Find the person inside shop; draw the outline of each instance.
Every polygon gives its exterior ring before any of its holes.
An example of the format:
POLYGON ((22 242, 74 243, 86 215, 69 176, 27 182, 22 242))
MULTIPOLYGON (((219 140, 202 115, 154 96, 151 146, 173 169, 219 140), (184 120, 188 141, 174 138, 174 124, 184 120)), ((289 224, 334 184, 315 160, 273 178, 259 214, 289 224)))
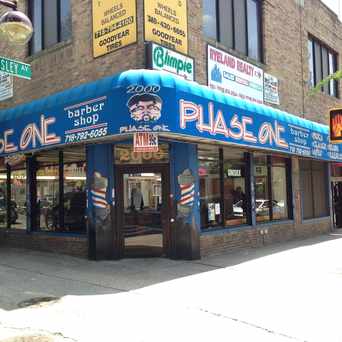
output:
POLYGON ((143 210, 144 206, 143 196, 139 187, 133 187, 131 191, 131 209, 134 211, 143 210))

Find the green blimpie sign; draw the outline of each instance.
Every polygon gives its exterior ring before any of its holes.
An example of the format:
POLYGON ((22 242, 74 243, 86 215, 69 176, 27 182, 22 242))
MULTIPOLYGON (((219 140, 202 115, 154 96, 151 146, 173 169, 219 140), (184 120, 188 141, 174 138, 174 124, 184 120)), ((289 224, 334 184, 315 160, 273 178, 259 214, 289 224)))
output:
POLYGON ((31 67, 29 64, 23 63, 19 61, 14 60, 3 57, 0 56, 0 71, 20 78, 29 79, 30 81, 32 74, 31 67))

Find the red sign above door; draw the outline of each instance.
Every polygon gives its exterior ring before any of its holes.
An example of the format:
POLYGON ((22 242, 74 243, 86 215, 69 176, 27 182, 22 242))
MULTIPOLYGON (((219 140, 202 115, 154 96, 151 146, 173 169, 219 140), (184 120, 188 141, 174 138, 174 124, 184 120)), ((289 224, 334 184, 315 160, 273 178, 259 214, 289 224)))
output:
POLYGON ((158 152, 158 136, 156 133, 144 132, 136 132, 138 133, 134 133, 133 146, 134 152, 158 152))

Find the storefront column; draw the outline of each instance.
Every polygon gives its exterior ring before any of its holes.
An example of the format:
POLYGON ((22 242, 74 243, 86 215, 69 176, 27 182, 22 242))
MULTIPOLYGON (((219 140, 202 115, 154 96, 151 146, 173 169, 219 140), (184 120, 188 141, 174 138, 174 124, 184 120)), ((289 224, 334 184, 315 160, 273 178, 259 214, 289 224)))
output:
POLYGON ((111 259, 114 257, 114 234, 112 221, 114 184, 113 169, 113 146, 110 144, 98 144, 94 145, 88 145, 86 150, 87 156, 87 189, 88 243, 89 258, 94 260, 111 259))
POLYGON ((200 224, 199 201, 199 180, 198 171, 197 146, 193 144, 183 143, 172 143, 170 152, 171 170, 171 196, 173 207, 173 217, 171 219, 171 239, 170 258, 183 259, 191 260, 200 258, 200 224))
POLYGON ((36 170, 37 166, 36 165, 36 159, 33 155, 29 157, 27 157, 26 164, 26 212, 27 213, 26 218, 26 226, 28 232, 32 231, 39 230, 40 216, 39 209, 37 203, 37 189, 36 170))
POLYGON ((247 201, 247 221, 250 225, 255 226, 256 226, 256 214, 255 187, 254 166, 254 157, 253 153, 247 153, 245 154, 246 162, 246 178, 249 182, 246 187, 246 195, 247 199, 251 199, 247 201))

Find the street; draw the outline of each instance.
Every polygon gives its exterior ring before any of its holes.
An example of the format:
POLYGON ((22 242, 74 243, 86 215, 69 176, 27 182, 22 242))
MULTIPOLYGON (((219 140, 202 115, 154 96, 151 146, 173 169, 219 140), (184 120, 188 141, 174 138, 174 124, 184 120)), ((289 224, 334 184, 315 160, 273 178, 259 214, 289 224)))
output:
POLYGON ((342 283, 342 230, 333 233, 305 240, 283 243, 262 248, 208 257, 198 261, 177 261, 159 258, 96 262, 65 256, 26 250, 0 248, 0 341, 107 341, 111 340, 130 341, 327 341, 342 341, 341 319, 342 303, 341 295, 342 283))

